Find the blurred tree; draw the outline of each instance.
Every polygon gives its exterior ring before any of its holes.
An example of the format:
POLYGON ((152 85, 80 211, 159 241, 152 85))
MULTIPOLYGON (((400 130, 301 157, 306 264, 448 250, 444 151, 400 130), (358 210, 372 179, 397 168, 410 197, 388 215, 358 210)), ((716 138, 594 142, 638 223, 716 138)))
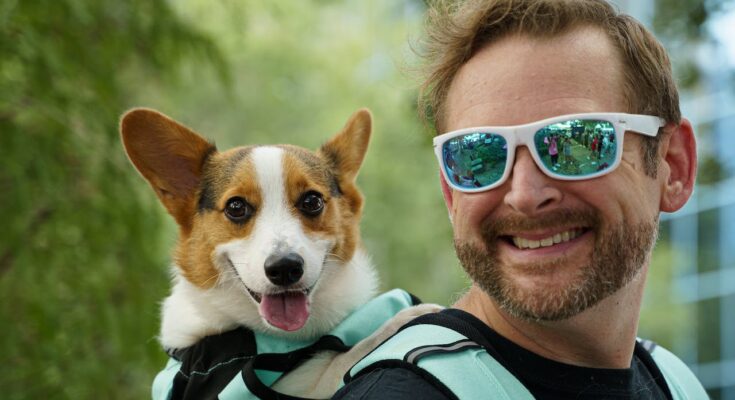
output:
MULTIPOLYGON (((697 92, 702 84, 702 58, 692 56, 693 51, 704 42, 712 39, 711 34, 707 26, 708 21, 731 8, 735 3, 731 0, 655 0, 655 8, 656 12, 653 21, 653 27, 657 35, 665 44, 671 58, 678 85, 682 91, 697 92)), ((724 169, 721 160, 711 154, 704 154, 702 166, 698 174, 698 183, 703 184, 710 184, 721 180, 724 169)), ((699 127, 698 132, 699 136, 706 139, 711 130, 706 127, 699 127)))
POLYGON ((675 292, 675 278, 681 271, 674 270, 675 259, 681 256, 678 250, 666 241, 666 231, 663 232, 664 239, 657 245, 647 279, 649 283, 644 294, 644 300, 640 318, 641 324, 638 336, 651 339, 671 349, 676 344, 681 330, 671 328, 684 325, 694 309, 693 304, 683 304, 671 294, 675 292))
POLYGON ((728 175, 719 159, 711 154, 706 154, 699 162, 697 183, 700 185, 710 185, 715 184, 725 179, 728 175))
POLYGON ((179 63, 196 57, 205 60, 226 81, 227 67, 215 44, 204 35, 183 24, 165 1, 62 0, 49 2, 3 0, 0 4, 0 197, 0 322, 4 331, 0 340, 0 385, 3 399, 60 398, 142 398, 148 396, 151 374, 163 360, 153 336, 158 318, 154 306, 168 284, 161 235, 151 233, 163 230, 157 205, 130 187, 136 175, 125 173, 129 169, 118 141, 116 122, 132 93, 156 80, 175 80, 179 63))
MULTIPOLYGON (((720 326, 727 321, 720 320, 721 315, 722 299, 713 298, 687 303, 672 298, 683 289, 671 285, 684 274, 691 274, 695 271, 702 273, 719 268, 727 268, 721 262, 722 243, 723 226, 728 226, 719 209, 705 209, 692 216, 681 218, 690 218, 697 222, 692 225, 696 242, 657 246, 652 267, 647 306, 643 311, 641 330, 645 335, 655 333, 651 337, 676 351, 685 350, 680 353, 690 362, 707 363, 718 362, 724 354, 721 347, 720 326), (677 271, 672 275, 667 276, 673 265, 681 265, 681 261, 677 262, 676 252, 696 250, 696 254, 690 254, 680 259, 697 261, 686 271, 677 271)), ((698 100, 699 96, 705 97, 721 90, 732 90, 725 82, 712 83, 713 60, 701 56, 703 50, 715 48, 710 22, 724 12, 732 12, 735 3, 731 0, 656 0, 656 13, 653 24, 657 35, 664 43, 672 59, 673 68, 683 96, 698 100), (709 78, 704 75, 704 71, 709 71, 709 78)), ((697 183, 700 188, 695 195, 703 199, 708 192, 701 187, 717 184, 728 177, 727 164, 729 160, 724 160, 714 152, 719 144, 713 136, 713 121, 699 121, 693 120, 700 145, 697 183)), ((730 398, 719 388, 711 387, 708 393, 713 399, 730 398)), ((716 382, 718 377, 702 375, 703 381, 716 382)), ((665 240, 670 224, 663 223, 662 233, 665 240)), ((730 80, 735 79, 731 69, 730 80)), ((705 373, 702 368, 699 373, 705 373)))

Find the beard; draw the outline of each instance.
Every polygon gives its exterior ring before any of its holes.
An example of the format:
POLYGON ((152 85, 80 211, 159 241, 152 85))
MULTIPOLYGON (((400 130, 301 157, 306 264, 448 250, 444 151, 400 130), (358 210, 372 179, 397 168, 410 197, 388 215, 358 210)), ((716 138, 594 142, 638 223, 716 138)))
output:
POLYGON ((614 226, 604 226, 598 213, 591 211, 561 210, 533 219, 517 217, 487 220, 480 227, 484 248, 455 239, 455 247, 458 258, 472 281, 497 302, 500 307, 513 316, 531 321, 558 321, 572 317, 591 307, 628 284, 636 276, 646 263, 656 240, 658 229, 658 217, 636 224, 629 224, 624 221, 614 226), (587 263, 579 269, 571 280, 561 287, 550 287, 539 290, 525 289, 514 280, 511 271, 518 268, 524 271, 539 272, 551 271, 575 260, 565 257, 540 263, 519 265, 503 265, 498 258, 498 241, 505 240, 501 233, 537 229, 546 229, 561 226, 583 226, 592 230, 595 236, 594 246, 587 263))

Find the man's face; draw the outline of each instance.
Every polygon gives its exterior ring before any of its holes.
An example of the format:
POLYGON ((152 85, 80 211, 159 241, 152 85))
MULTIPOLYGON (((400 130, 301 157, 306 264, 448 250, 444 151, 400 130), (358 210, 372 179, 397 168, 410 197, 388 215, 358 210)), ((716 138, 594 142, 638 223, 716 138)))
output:
MULTIPOLYGON (((622 163, 615 171, 599 178, 574 182, 554 180, 541 173, 525 146, 518 148, 512 174, 504 184, 489 191, 470 194, 444 189, 453 224, 458 257, 471 278, 505 310, 515 316, 534 320, 560 320, 576 315, 628 284, 647 263, 656 235, 661 185, 658 179, 646 175, 643 169, 640 137, 630 132, 625 137, 622 163)), ((560 115, 589 112, 628 112, 623 93, 622 66, 617 53, 603 33, 595 28, 582 28, 551 39, 538 39, 525 36, 510 36, 482 49, 460 69, 448 93, 444 117, 445 131, 476 126, 518 125, 560 115)))

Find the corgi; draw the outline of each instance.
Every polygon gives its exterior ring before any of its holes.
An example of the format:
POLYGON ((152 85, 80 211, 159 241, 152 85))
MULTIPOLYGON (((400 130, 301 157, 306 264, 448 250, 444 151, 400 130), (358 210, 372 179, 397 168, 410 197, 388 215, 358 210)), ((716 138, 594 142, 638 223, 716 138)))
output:
MULTIPOLYGON (((215 145, 185 126, 154 110, 139 107, 124 114, 120 126, 122 143, 130 161, 150 185, 161 202, 177 223, 179 236, 173 255, 173 289, 163 303, 159 341, 165 349, 185 349, 207 337, 243 327, 260 334, 279 337, 296 342, 313 339, 326 334, 354 310, 374 297, 378 284, 376 273, 360 242, 359 225, 364 199, 354 183, 369 144, 372 122, 370 111, 362 109, 353 114, 342 129, 315 152, 291 145, 254 146, 240 147, 220 152, 215 145)), ((281 384, 279 390, 327 397, 333 393, 345 371, 372 347, 394 332, 402 322, 394 322, 392 327, 358 347, 359 352, 339 355, 333 352, 295 373, 294 383, 281 384)))

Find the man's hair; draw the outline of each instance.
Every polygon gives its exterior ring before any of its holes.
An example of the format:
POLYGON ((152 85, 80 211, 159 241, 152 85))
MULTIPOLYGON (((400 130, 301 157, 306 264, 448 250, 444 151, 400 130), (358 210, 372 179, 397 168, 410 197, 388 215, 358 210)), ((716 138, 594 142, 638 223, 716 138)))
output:
MULTIPOLYGON (((670 60, 664 48, 652 34, 636 20, 629 16, 618 12, 605 0, 434 0, 429 2, 426 24, 426 35, 419 52, 426 61, 425 79, 420 91, 418 109, 422 118, 440 131, 444 129, 445 102, 449 88, 459 69, 483 47, 500 39, 513 34, 521 34, 533 37, 554 37, 581 26, 594 26, 604 31, 618 52, 624 69, 623 74, 624 84, 622 89, 629 113, 654 115, 664 118, 667 123, 679 123, 681 116, 678 93, 672 74, 670 60)), ((647 175, 656 176, 660 135, 654 138, 643 136, 643 159, 647 175)))

